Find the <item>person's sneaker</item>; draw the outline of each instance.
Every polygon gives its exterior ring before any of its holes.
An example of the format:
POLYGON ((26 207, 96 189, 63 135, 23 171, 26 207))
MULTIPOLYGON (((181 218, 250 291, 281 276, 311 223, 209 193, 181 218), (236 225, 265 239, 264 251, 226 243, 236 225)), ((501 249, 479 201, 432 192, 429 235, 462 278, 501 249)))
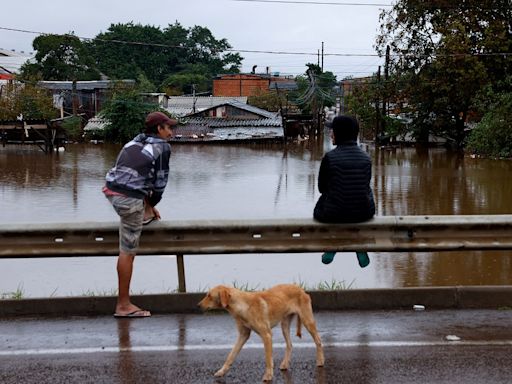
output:
POLYGON ((326 264, 330 264, 333 260, 335 255, 336 255, 336 252, 325 252, 322 256, 322 263, 326 264))
POLYGON ((369 265, 370 261, 369 257, 367 252, 359 251, 355 253, 356 254, 360 267, 363 268, 369 265))

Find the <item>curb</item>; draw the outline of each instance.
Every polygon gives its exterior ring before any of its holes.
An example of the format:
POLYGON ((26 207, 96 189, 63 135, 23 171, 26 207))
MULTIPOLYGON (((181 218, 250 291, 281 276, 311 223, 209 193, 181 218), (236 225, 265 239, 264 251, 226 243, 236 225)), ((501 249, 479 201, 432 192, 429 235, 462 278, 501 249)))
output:
MULTIPOLYGON (((409 309, 416 304, 424 305, 428 309, 496 309, 506 307, 512 307, 512 286, 461 286, 457 287, 426 287, 387 289, 360 289, 336 291, 310 291, 314 310, 374 310, 409 309)), ((75 297, 8 300, 0 300, 0 317, 33 316, 76 316, 111 315, 115 306, 116 297, 75 297)), ((204 293, 177 293, 133 296, 133 301, 138 305, 156 314, 201 313, 196 304, 204 297, 204 293)))

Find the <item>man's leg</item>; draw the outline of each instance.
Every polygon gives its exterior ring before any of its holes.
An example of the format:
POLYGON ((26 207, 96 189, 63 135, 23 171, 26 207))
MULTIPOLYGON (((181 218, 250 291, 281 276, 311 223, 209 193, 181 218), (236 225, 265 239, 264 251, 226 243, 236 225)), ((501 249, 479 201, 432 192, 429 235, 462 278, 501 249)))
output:
POLYGON ((142 317, 151 316, 150 312, 142 310, 131 302, 130 297, 130 286, 133 269, 133 264, 139 243, 142 227, 142 222, 144 211, 143 200, 130 198, 119 198, 113 204, 121 219, 119 234, 120 242, 120 250, 117 263, 118 283, 118 298, 116 306, 115 316, 124 316, 129 315, 132 317, 142 317))
POLYGON ((124 315, 136 312, 136 316, 150 316, 150 312, 142 310, 138 307, 130 302, 130 284, 132 275, 134 258, 135 258, 135 254, 131 254, 121 251, 119 255, 117 264, 118 282, 118 297, 115 314, 124 315))

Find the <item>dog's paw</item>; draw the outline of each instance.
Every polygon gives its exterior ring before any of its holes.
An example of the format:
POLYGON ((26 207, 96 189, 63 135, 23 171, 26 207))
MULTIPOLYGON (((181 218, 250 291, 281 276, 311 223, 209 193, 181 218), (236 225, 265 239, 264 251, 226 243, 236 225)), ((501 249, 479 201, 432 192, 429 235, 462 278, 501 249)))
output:
POLYGON ((223 377, 225 375, 225 371, 222 369, 218 370, 214 375, 214 377, 223 377))
POLYGON ((268 382, 272 381, 273 378, 273 374, 271 373, 265 373, 262 379, 263 382, 268 382))
POLYGON ((280 370, 284 371, 289 369, 289 363, 284 361, 280 364, 280 370))

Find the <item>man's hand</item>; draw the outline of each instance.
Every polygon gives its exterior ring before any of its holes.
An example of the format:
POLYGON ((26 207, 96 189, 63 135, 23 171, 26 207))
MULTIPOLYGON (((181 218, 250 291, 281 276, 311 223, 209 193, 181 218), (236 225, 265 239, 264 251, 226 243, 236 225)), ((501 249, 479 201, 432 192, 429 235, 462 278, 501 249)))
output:
POLYGON ((160 220, 161 218, 159 211, 154 207, 151 207, 151 208, 156 219, 160 220))

